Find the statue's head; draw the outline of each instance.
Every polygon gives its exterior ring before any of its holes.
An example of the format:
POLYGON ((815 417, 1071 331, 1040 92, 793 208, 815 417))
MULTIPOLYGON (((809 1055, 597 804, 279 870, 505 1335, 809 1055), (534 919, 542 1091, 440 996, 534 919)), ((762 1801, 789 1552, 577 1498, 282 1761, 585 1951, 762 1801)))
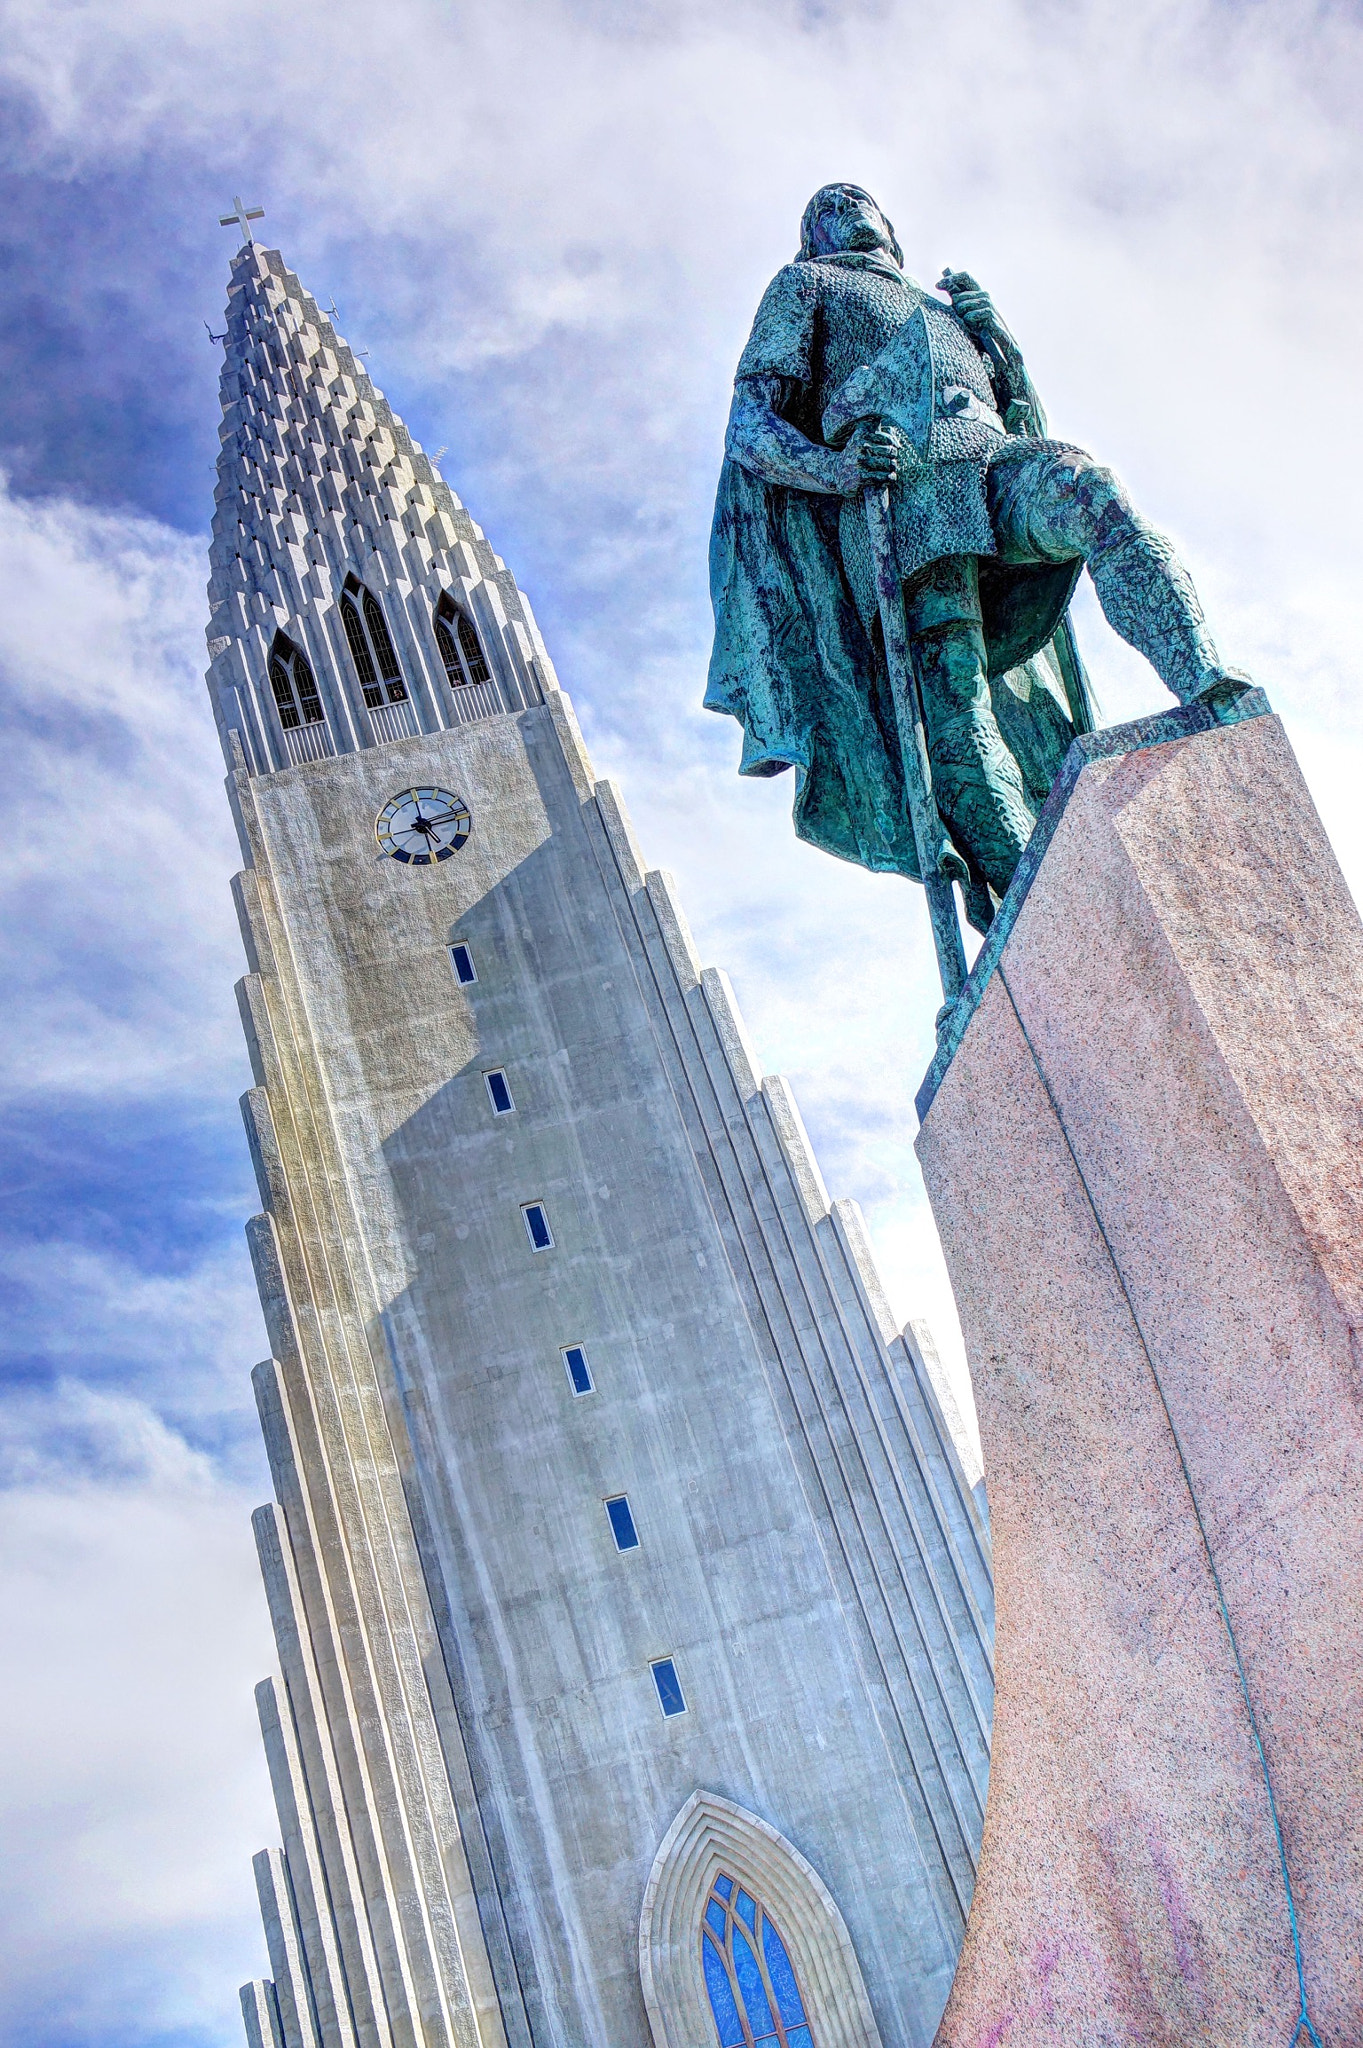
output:
POLYGON ((799 261, 812 261, 820 256, 885 249, 902 269, 903 255, 892 226, 870 195, 855 185, 840 183, 823 186, 810 200, 802 217, 799 261))

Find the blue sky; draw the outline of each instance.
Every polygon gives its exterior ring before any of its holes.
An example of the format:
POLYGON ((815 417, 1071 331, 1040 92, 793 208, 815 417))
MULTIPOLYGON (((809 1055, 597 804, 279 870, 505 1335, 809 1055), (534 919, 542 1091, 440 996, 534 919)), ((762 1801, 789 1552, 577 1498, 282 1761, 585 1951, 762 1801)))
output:
MULTIPOLYGON (((1358 613, 1360 24, 1357 8, 1126 0, 957 0, 957 5, 595 4, 306 1, 210 9, 176 0, 10 0, 0 18, 0 655, 5 1157, 0 1212, 0 1598, 9 1683, 0 1699, 0 2043, 35 2048, 202 2048, 239 2039, 236 1984, 263 1967, 248 1857, 274 1834, 249 1692, 271 1656, 246 1519, 268 1488, 247 1383, 263 1344, 240 1233, 254 1200, 235 1100, 248 1078, 231 989, 242 965, 226 884, 237 861, 202 679, 206 538, 217 444, 217 330, 233 238, 216 224, 235 192, 268 208, 264 231, 340 325, 528 589, 601 771, 621 777, 649 859, 675 871, 705 959, 728 968, 767 1066, 792 1078, 831 1188, 864 1202, 897 1306, 929 1317, 952 1350, 952 1312, 912 1156, 912 1093, 926 1063, 935 998, 922 906, 906 885, 856 873, 792 842, 788 782, 739 783, 736 730, 699 710, 709 631, 704 548, 731 371, 764 282, 793 251, 801 206, 817 183, 848 176, 881 196, 919 276, 966 266, 991 287, 1021 340, 1058 432, 1108 458, 1188 554, 1227 657, 1253 669, 1283 713, 1350 878, 1363 877, 1358 613)), ((1081 597, 1079 630, 1110 720, 1166 701, 1081 597)))

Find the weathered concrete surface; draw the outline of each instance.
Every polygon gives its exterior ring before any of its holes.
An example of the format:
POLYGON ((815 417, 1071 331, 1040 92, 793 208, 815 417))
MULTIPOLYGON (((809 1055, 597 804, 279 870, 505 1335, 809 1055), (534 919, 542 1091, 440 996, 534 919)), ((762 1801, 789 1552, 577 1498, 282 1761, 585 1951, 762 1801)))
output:
POLYGON ((1363 2039, 1360 1908, 1363 1897, 1363 1451, 1359 1334, 1363 1326, 1363 929, 1277 719, 1265 715, 1209 732, 1181 713, 1135 728, 1057 794, 1003 945, 980 963, 968 1026, 927 1107, 918 1145, 971 1356, 990 1494, 998 1599, 998 1700, 980 1883, 938 2044, 1167 2043, 1286 2048, 1301 2028, 1287 1885, 1295 1902, 1310 2019, 1329 2048, 1363 2039))
POLYGON ((255 1084, 243 1102, 263 1211, 248 1227, 273 1354, 254 1375, 277 1498, 254 1519, 281 1670, 257 1695, 284 1843, 258 1866, 275 1983, 248 1986, 243 2007, 253 2048, 426 2048, 703 2047, 686 2016, 707 2018, 698 1929, 718 1859, 778 1912, 819 2048, 927 2048, 946 1999, 971 1894, 987 1776, 992 1637, 988 1537, 935 1391, 928 1346, 895 1327, 854 1205, 829 1201, 789 1090, 759 1072, 723 974, 701 967, 667 877, 645 871, 617 791, 596 780, 523 593, 277 253, 248 248, 233 266, 213 558, 210 680, 245 862, 235 886, 250 970, 239 989, 255 1084), (410 787, 441 786, 470 807, 473 832, 455 858, 423 870, 380 857, 375 818, 410 787), (408 697, 368 706, 338 611, 352 574, 387 621, 408 697), (323 716, 285 729, 268 668, 276 633, 309 660, 323 716), (444 595, 475 626, 491 677, 455 686, 433 628, 444 595), (665 1719, 649 1665, 672 1658, 687 1710, 665 1719), (641 1540, 620 1553, 603 1502, 627 1492, 641 1540), (579 1399, 563 1367, 564 1346, 585 1346, 595 1390, 579 1399), (530 1201, 548 1208, 553 1245, 534 1250, 522 1217, 530 1201), (495 1115, 485 1074, 504 1073, 515 1109, 495 1115), (470 948, 477 979, 457 979, 450 946, 470 948))

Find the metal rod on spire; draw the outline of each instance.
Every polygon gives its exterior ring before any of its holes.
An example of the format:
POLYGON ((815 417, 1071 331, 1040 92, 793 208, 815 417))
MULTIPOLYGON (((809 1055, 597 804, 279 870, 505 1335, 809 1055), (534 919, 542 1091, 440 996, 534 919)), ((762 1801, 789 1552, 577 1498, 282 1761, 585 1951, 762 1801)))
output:
POLYGON ((220 225, 225 226, 240 225, 246 244, 254 244, 254 238, 249 223, 264 217, 264 208, 245 208, 240 197, 234 197, 234 212, 220 218, 220 225))

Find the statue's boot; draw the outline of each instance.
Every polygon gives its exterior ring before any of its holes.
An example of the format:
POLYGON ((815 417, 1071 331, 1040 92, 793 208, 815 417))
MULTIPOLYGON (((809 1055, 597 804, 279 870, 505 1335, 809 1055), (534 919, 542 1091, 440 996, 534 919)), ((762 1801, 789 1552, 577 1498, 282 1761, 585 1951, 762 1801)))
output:
POLYGON ((1162 681, 1179 700, 1186 704, 1228 678, 1191 579, 1170 541, 1129 507, 1124 518, 1113 519, 1087 561, 1103 612, 1115 632, 1149 660, 1162 681))
POLYGON ((957 556, 933 563, 905 586, 906 617, 914 668, 921 689, 936 804, 954 839, 999 896, 1004 893, 1035 824, 1018 764, 1003 738, 993 713, 978 589, 978 565, 975 557, 957 556))

